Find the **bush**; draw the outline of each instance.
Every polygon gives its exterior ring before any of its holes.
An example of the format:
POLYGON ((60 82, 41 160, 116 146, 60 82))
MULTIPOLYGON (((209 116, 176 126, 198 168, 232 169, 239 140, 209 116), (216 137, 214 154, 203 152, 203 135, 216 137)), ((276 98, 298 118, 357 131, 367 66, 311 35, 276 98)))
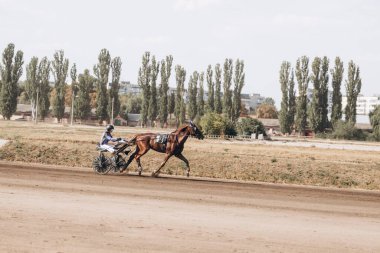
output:
POLYGON ((380 141, 380 106, 377 106, 373 111, 369 113, 370 122, 372 127, 373 131, 369 138, 371 140, 376 141, 380 141))
POLYGON ((226 120, 222 115, 215 113, 207 113, 202 117, 200 121, 200 125, 204 134, 209 135, 236 135, 236 132, 234 124, 226 120))
POLYGON ((266 118, 277 119, 278 117, 278 113, 275 106, 273 105, 265 104, 261 104, 256 110, 256 114, 258 118, 266 118))
POLYGON ((227 121, 224 126, 224 135, 235 136, 237 135, 237 133, 236 129, 235 124, 229 121, 227 121))
POLYGON ((348 122, 338 121, 334 126, 334 130, 331 135, 331 138, 337 139, 356 140, 366 140, 367 136, 361 129, 356 128, 354 123, 348 122))
POLYGON ((264 134, 262 135, 266 136, 265 128, 261 121, 251 118, 243 118, 237 125, 237 130, 239 134, 244 135, 250 135, 256 132, 256 128, 258 133, 259 134, 264 134))
POLYGON ((375 130, 370 134, 368 135, 367 140, 370 141, 380 141, 380 132, 377 130, 379 129, 375 130))

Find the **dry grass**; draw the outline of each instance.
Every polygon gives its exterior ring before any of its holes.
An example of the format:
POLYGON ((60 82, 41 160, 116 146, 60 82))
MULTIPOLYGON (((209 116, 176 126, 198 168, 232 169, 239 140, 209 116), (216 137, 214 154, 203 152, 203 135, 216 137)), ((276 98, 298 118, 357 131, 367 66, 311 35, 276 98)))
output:
MULTIPOLYGON (((380 189, 380 159, 379 152, 322 149, 316 148, 286 147, 260 144, 260 142, 234 142, 215 140, 203 140, 189 139, 185 146, 184 154, 190 162, 192 176, 197 176, 267 182, 340 187, 345 188, 380 189)), ((103 129, 99 127, 67 127, 60 125, 34 125, 30 123, 0 121, 0 138, 12 140, 9 144, 0 150, 0 159, 15 161, 85 167, 91 167, 92 158, 97 155, 95 144, 99 139, 103 129)), ((156 168, 162 162, 164 155, 150 150, 141 160, 145 171, 150 171, 156 168)), ((171 158, 162 170, 162 173, 177 175, 183 175, 184 164, 176 158, 171 158)), ((125 137, 130 137, 142 129, 125 128, 117 127, 115 135, 125 137)), ((134 161, 130 167, 131 172, 137 168, 134 161)))

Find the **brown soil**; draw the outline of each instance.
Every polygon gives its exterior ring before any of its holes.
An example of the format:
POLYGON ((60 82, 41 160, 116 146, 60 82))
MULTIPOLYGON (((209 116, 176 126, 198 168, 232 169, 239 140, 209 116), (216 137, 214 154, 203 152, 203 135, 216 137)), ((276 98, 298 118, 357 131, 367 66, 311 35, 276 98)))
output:
POLYGON ((0 252, 215 252, 380 252, 380 192, 376 191, 342 190, 267 184, 232 182, 195 178, 190 179, 170 177, 153 178, 145 176, 141 177, 123 174, 102 176, 94 174, 90 169, 16 163, 0 162, 0 252))
MULTIPOLYGON (((380 147, 378 143, 316 140, 304 142, 310 146, 306 147, 276 145, 281 141, 276 142, 209 140, 203 140, 189 139, 186 143, 183 153, 188 159, 190 163, 192 176, 260 182, 280 183, 348 188, 380 190, 380 152, 376 151, 380 147), (343 147, 346 145, 365 146, 372 151, 325 148, 319 148, 310 144, 312 143, 343 147)), ((7 145, 0 149, 0 160, 59 165, 74 167, 91 167, 92 160, 97 154, 95 146, 101 135, 103 127, 76 126, 72 127, 56 124, 41 124, 35 125, 29 122, 0 121, 0 139, 10 140, 7 145)), ((164 155, 153 151, 150 151, 140 159, 145 172, 152 172, 164 160, 164 155)), ((162 174, 171 175, 184 175, 184 163, 173 156, 161 170, 162 174)), ((129 138, 139 132, 150 132, 154 131, 166 133, 172 131, 168 129, 149 129, 117 127, 114 135, 129 138)), ((129 168, 133 172, 138 168, 133 161, 129 168)))

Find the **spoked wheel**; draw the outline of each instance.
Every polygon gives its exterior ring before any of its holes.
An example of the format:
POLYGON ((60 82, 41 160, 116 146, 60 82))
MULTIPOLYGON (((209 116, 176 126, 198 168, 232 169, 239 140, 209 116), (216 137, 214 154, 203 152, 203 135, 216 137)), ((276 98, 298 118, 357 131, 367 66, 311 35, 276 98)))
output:
POLYGON ((112 168, 113 168, 111 159, 107 157, 104 156, 102 152, 99 156, 95 157, 95 158, 93 161, 93 170, 97 173, 103 175, 107 174, 112 168))

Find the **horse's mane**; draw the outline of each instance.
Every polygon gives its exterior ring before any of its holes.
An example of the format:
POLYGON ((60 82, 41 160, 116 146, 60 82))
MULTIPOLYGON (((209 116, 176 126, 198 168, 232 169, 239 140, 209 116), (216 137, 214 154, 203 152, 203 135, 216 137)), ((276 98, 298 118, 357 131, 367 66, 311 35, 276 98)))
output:
POLYGON ((173 132, 171 133, 179 133, 183 131, 184 131, 184 128, 185 130, 188 126, 188 124, 185 124, 183 125, 178 128, 173 132))

